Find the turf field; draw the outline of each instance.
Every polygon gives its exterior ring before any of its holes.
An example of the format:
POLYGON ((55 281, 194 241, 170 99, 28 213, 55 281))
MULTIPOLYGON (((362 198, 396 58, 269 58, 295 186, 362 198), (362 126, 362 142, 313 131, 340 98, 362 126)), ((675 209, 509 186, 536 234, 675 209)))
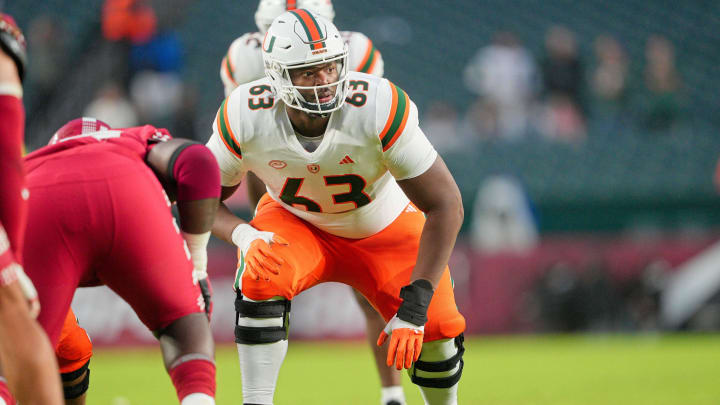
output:
MULTIPOLYGON (((480 337, 466 340, 465 370, 460 388, 459 404, 518 405, 563 405, 674 404, 683 405, 720 404, 720 335, 611 336, 579 335, 575 336, 480 337)), ((362 342, 292 342, 279 380, 275 404, 379 404, 379 384, 371 362, 369 348, 362 342)), ((92 375, 88 404, 135 405, 177 404, 171 384, 163 369, 158 348, 137 349, 97 349, 91 364, 92 375)), ((218 375, 217 404, 240 404, 240 373, 234 346, 224 346, 217 349, 218 375)), ((408 381, 404 382, 409 404, 423 404, 418 391, 408 381)))

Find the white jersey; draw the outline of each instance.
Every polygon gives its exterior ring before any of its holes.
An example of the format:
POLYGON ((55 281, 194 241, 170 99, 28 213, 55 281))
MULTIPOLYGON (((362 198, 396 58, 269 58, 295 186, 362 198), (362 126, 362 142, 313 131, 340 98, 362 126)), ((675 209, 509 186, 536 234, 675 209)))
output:
POLYGON ((348 77, 350 92, 342 108, 332 113, 322 141, 315 151, 309 152, 302 147, 287 115, 285 103, 274 97, 268 80, 265 78, 237 87, 222 104, 213 125, 213 134, 207 144, 219 162, 223 186, 232 186, 239 183, 247 171, 251 171, 265 183, 269 196, 298 217, 331 234, 349 238, 364 238, 379 232, 392 222, 405 208, 409 201, 396 181, 416 177, 428 170, 437 157, 437 153, 418 126, 418 110, 404 91, 385 79, 358 72, 350 72, 348 77))
MULTIPOLYGON (((224 86, 226 98, 238 85, 259 79, 265 76, 261 47, 263 36, 260 32, 251 32, 243 35, 232 42, 227 53, 221 61, 220 74, 224 86)), ((349 49, 348 60, 349 70, 373 74, 379 77, 383 77, 384 69, 384 63, 381 55, 369 38, 360 32, 342 31, 341 34, 349 49)))

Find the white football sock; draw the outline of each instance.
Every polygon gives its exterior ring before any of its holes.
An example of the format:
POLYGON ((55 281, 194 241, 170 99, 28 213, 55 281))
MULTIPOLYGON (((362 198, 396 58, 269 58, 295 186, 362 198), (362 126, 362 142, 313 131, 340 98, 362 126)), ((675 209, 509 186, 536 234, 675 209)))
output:
POLYGON ((399 402, 400 405, 406 405, 403 388, 399 385, 395 386, 383 387, 381 389, 381 404, 386 405, 389 401, 393 400, 399 402))
MULTIPOLYGON (((453 339, 444 339, 440 340, 424 343, 422 349, 419 360, 430 362, 436 362, 445 360, 450 358, 458 352, 453 339)), ((424 400, 427 405, 457 405, 457 397, 458 383, 449 388, 432 388, 419 386, 424 400)), ((454 375, 459 370, 459 362, 452 370, 440 372, 428 372, 420 370, 416 370, 417 377, 432 378, 441 378, 454 375)))
MULTIPOLYGON (((279 371, 286 355, 288 346, 288 340, 282 340, 277 342, 265 344, 237 344, 242 379, 243 403, 272 404, 279 371)), ((264 327, 283 326, 284 318, 259 318, 239 317, 238 325, 252 327, 264 327)), ((255 301, 246 297, 242 298, 248 301, 255 301)), ((275 297, 270 300, 282 299, 280 297, 275 297)))
POLYGON ((200 393, 194 393, 188 395, 184 397, 180 404, 181 405, 215 405, 215 400, 211 397, 206 394, 200 393))
POLYGON ((288 344, 288 340, 283 340, 274 343, 249 345, 247 344, 237 344, 242 377, 243 403, 272 404, 277 380, 280 368, 287 352, 288 344))

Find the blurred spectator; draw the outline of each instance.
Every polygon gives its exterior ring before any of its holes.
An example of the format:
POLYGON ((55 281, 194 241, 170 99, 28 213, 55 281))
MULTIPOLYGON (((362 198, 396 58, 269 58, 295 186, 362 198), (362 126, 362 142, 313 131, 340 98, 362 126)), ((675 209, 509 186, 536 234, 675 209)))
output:
POLYGON ((594 40, 594 51, 597 64, 592 74, 591 86, 594 101, 593 105, 594 109, 593 120, 599 123, 599 129, 604 132, 617 130, 619 125, 624 119, 624 113, 627 107, 628 95, 628 60, 624 49, 614 37, 607 35, 601 35, 594 40))
POLYGON ((581 308, 583 313, 586 318, 586 325, 589 330, 595 332, 606 332, 617 330, 619 321, 621 304, 619 294, 617 290, 609 276, 609 270, 603 260, 595 260, 590 262, 588 266, 580 275, 580 281, 582 293, 581 308))
POLYGON ((553 26, 548 30, 545 40, 545 55, 541 64, 544 100, 543 106, 540 110, 539 125, 540 132, 549 138, 574 141, 585 137, 585 123, 582 98, 584 75, 583 67, 579 57, 577 44, 574 33, 562 26, 553 26))
POLYGON ((102 31, 105 38, 110 41, 120 41, 127 40, 133 43, 141 43, 146 42, 155 34, 157 23, 157 19, 154 10, 143 0, 105 0, 102 12, 102 31))
POLYGON ((520 182, 508 175, 497 175, 489 178, 483 183, 478 191, 474 204, 471 228, 471 236, 474 248, 483 253, 523 253, 535 247, 538 242, 538 232, 535 218, 532 212, 529 200, 520 182))
POLYGON ((583 330, 588 326, 587 318, 584 313, 582 302, 584 297, 577 269, 571 267, 568 263, 558 262, 551 265, 536 283, 533 293, 535 297, 534 302, 538 302, 540 309, 540 322, 539 329, 544 332, 573 332, 583 330))
POLYGON ((28 79, 32 85, 32 97, 29 101, 32 106, 46 102, 50 98, 60 79, 67 62, 67 37, 63 26, 53 17, 43 14, 32 21, 27 31, 28 47, 28 59, 32 62, 28 71, 28 79))
POLYGON ((442 100, 435 100, 428 108, 422 118, 421 126, 424 132, 437 151, 441 153, 449 151, 457 151, 462 149, 467 144, 461 139, 458 127, 458 113, 454 106, 442 100))
POLYGON ((183 84, 179 75, 174 73, 163 73, 150 70, 144 70, 134 75, 131 80, 130 91, 130 97, 136 108, 140 116, 139 118, 141 122, 153 122, 154 125, 160 127, 170 127, 182 102, 183 84))
POLYGON ((565 96, 573 103, 579 107, 583 105, 582 98, 584 75, 584 68, 579 58, 577 42, 574 33, 562 26, 553 26, 547 32, 545 39, 545 54, 541 64, 543 91, 546 96, 565 96))
MULTIPOLYGON (((175 114, 171 133, 175 135, 173 136, 196 140, 202 142, 207 141, 204 138, 207 134, 198 131, 197 112, 199 110, 198 103, 198 96, 195 88, 186 84, 183 88, 180 104, 175 114)), ((206 130, 204 125, 201 130, 206 130)))
POLYGON ((550 139, 568 142, 574 142, 583 140, 586 136, 585 122, 577 106, 570 97, 561 93, 550 95, 539 110, 539 116, 537 122, 538 129, 543 136, 550 139))
MULTIPOLYGON (((183 48, 178 35, 168 22, 163 27, 155 26, 149 36, 134 40, 130 45, 128 62, 129 66, 130 82, 129 86, 131 99, 140 115, 140 120, 144 122, 153 122, 154 125, 174 129, 176 125, 180 125, 183 131, 189 129, 187 125, 194 126, 194 111, 183 110, 187 116, 182 118, 192 122, 180 122, 178 115, 181 108, 190 108, 194 106, 183 105, 185 101, 192 103, 193 99, 188 99, 181 76, 181 72, 183 65, 183 48)), ((191 129, 184 136, 193 137, 195 129, 191 129)), ((139 1, 135 5, 143 8, 150 8, 139 1)))
POLYGON ((463 137, 470 139, 474 138, 487 139, 499 137, 498 119, 499 112, 496 104, 487 102, 482 99, 478 99, 467 110, 462 120, 460 130, 463 137))
POLYGON ((112 128, 125 128, 139 125, 138 116, 133 106, 120 86, 115 82, 106 82, 97 93, 96 97, 85 109, 83 116, 93 117, 105 122, 112 128))
POLYGON ((166 30, 154 35, 146 41, 133 44, 130 50, 130 70, 131 74, 144 70, 152 70, 158 72, 170 72, 179 73, 182 66, 182 46, 178 36, 174 31, 166 30))
POLYGON ((512 32, 499 32, 495 36, 491 44, 479 50, 466 67, 464 73, 464 80, 467 87, 481 98, 479 109, 494 123, 493 128, 501 138, 511 139, 521 137, 527 134, 530 106, 535 94, 536 66, 534 60, 512 32))
POLYGON ((110 68, 107 76, 119 81, 126 88, 128 87, 133 73, 130 69, 130 53, 133 45, 147 43, 156 35, 158 23, 155 11, 147 0, 105 0, 102 10, 101 22, 103 37, 106 41, 106 52, 118 61, 110 68))
POLYGON ((644 106, 641 110, 645 112, 643 123, 647 129, 655 131, 670 130, 680 122, 682 105, 680 91, 682 84, 678 73, 676 69, 674 47, 670 41, 660 36, 652 36, 647 40, 645 53, 646 61, 644 76, 645 84, 644 106))
POLYGON ((661 294, 666 285, 671 268, 669 264, 663 260, 654 260, 648 264, 637 279, 631 281, 627 288, 627 307, 631 323, 635 329, 645 331, 656 331, 660 329, 660 304, 661 294))

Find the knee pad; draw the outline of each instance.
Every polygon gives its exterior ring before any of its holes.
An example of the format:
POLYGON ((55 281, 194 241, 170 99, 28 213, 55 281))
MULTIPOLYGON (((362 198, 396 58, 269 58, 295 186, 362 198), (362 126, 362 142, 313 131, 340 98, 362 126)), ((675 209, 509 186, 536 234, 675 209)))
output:
POLYGON ((461 334, 454 339, 454 345, 456 349, 456 353, 448 358, 437 361, 422 361, 424 353, 426 358, 431 358, 435 359, 445 357, 442 353, 440 345, 423 345, 422 351, 419 360, 415 362, 410 373, 411 381, 415 384, 422 387, 437 388, 449 388, 457 384, 461 377, 464 365, 463 357, 464 351, 464 336, 461 334), (426 373, 438 373, 439 377, 431 377, 426 373), (417 376, 418 371, 423 372, 424 376, 417 376), (446 375, 456 369, 458 369, 451 375, 446 375))
POLYGON ((242 344, 259 344, 272 343, 287 339, 289 328, 289 314, 291 306, 290 301, 285 299, 258 301, 251 301, 243 298, 242 294, 238 292, 235 302, 236 315, 235 338, 235 342, 242 344))
POLYGON ((89 364, 89 360, 77 370, 61 374, 61 378, 63 382, 64 398, 70 400, 81 396, 89 389, 89 379, 90 373, 89 364), (84 377, 78 382, 72 382, 84 375, 84 377))

